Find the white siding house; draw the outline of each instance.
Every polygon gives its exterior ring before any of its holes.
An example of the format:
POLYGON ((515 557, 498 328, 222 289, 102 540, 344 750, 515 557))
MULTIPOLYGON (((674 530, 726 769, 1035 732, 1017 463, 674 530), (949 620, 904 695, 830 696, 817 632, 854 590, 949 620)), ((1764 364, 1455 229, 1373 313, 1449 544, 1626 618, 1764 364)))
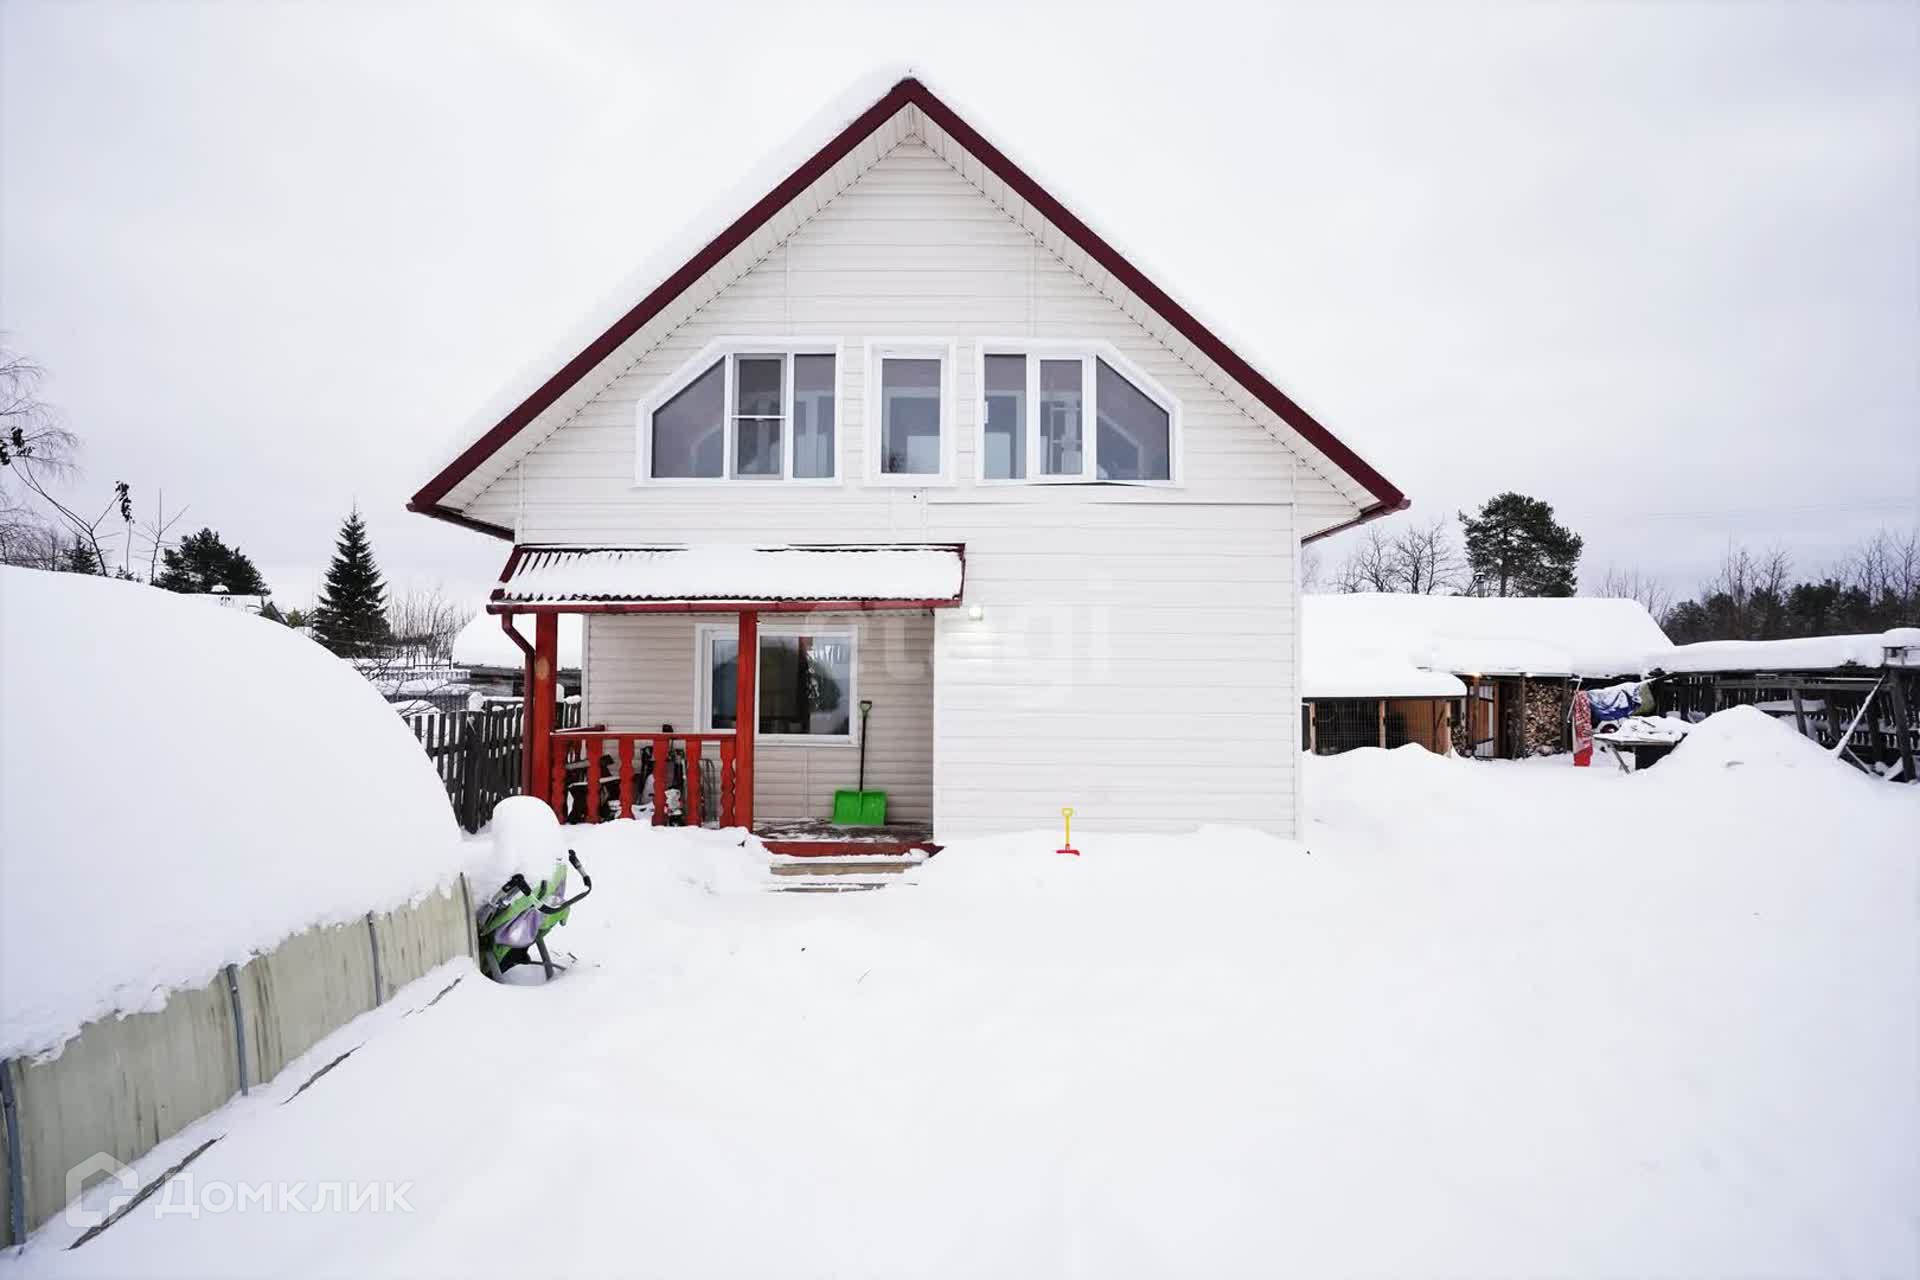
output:
MULTIPOLYGON (((919 82, 906 78, 864 108, 695 255, 643 289, 597 340, 506 410, 415 497, 412 508, 511 540, 516 549, 491 609, 505 613, 588 612, 585 721, 616 735, 712 735, 694 754, 727 755, 751 785, 733 799, 751 821, 825 819, 859 772, 859 703, 868 702, 866 785, 888 792, 890 821, 930 826, 934 837, 1055 826, 1065 805, 1085 829, 1175 830, 1214 820, 1294 832, 1300 728, 1297 558, 1301 541, 1405 505, 1392 487, 919 82), (946 548, 965 578, 918 593, 852 552, 808 558, 802 587, 792 554, 747 564, 715 548, 946 548), (555 546, 571 566, 564 591, 535 589, 528 556, 555 546), (612 570, 612 548, 688 548, 683 558, 654 557, 643 581, 612 570), (761 661, 750 674, 731 664, 751 614, 761 661), (737 726, 735 694, 757 696, 760 714, 737 726)), ((545 792, 553 760, 535 742, 532 786, 545 792)))

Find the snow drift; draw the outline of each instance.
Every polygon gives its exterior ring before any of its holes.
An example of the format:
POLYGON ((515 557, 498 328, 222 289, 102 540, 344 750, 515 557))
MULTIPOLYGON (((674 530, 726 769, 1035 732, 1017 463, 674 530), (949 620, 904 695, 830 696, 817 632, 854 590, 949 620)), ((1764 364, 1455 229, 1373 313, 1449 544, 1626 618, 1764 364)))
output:
POLYGON ((453 879, 463 848, 440 781, 410 732, 367 681, 322 648, 283 625, 134 583, 0 567, 0 1056, 52 1050, 99 1016, 160 1007, 170 990, 202 984, 223 964, 241 961, 314 924, 341 922, 404 903, 453 879))

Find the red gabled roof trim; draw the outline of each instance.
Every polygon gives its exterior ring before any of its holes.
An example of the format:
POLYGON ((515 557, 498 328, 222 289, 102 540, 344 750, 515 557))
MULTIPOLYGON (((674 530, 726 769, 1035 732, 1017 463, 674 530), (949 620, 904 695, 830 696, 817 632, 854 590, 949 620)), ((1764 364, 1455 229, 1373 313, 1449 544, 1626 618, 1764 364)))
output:
POLYGON ((914 105, 1105 269, 1376 499, 1352 524, 1406 507, 1403 494, 1069 210, 915 78, 900 81, 659 285, 435 476, 407 503, 410 510, 507 538, 509 531, 461 515, 441 502, 450 491, 729 254, 905 106, 914 105))

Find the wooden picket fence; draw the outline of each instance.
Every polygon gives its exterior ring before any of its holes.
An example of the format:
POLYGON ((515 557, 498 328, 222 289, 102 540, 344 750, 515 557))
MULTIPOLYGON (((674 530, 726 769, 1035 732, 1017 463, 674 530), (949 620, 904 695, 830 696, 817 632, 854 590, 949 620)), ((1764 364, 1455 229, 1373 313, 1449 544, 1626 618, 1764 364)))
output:
MULTIPOLYGON (((513 702, 478 711, 422 712, 405 718, 441 777, 458 822, 467 832, 476 832, 488 821, 499 800, 520 793, 523 745, 524 706, 513 702)), ((577 697, 559 702, 557 728, 577 728, 580 722, 581 704, 577 697)))

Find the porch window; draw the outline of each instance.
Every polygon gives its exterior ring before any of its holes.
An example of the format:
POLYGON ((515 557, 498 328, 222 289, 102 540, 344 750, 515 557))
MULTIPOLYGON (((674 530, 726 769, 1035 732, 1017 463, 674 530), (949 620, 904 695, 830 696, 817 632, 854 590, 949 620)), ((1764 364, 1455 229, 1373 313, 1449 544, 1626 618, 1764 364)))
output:
POLYGON ((851 633, 818 632, 803 634, 764 634, 760 636, 759 703, 758 733, 764 736, 850 737, 854 639, 851 633))
POLYGON ((1016 340, 1006 343, 987 340, 981 347, 982 403, 978 477, 987 482, 1029 479, 1041 481, 1171 482, 1175 468, 1177 402, 1141 375, 1123 371, 1124 361, 1107 344, 1016 340))
MULTIPOLYGON (((856 640, 853 632, 845 630, 812 630, 791 632, 761 631, 756 691, 758 703, 757 734, 762 738, 851 739, 856 640)), ((701 629, 702 730, 727 731, 737 728, 737 631, 716 625, 701 629)))
POLYGON ((668 389, 641 417, 648 464, 644 476, 664 480, 837 480, 836 398, 838 361, 832 352, 782 349, 779 343, 752 347, 731 340, 709 347, 668 389))

